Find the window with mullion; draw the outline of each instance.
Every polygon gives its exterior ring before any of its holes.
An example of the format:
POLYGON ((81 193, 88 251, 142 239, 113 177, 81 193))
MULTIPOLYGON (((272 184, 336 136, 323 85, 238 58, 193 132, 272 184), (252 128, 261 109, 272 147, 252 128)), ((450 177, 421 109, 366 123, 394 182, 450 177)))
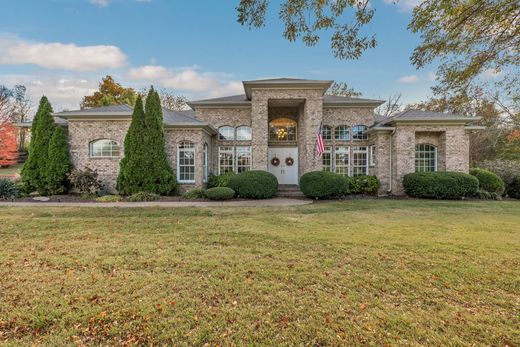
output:
POLYGON ((232 146, 220 146, 219 149, 219 175, 225 174, 226 173, 230 171, 234 171, 234 147, 232 146))
POLYGON ((368 152, 366 146, 357 146, 353 147, 352 154, 352 176, 367 175, 368 169, 368 152))
POLYGON ((334 150, 334 172, 346 176, 350 176, 350 158, 349 147, 345 146, 336 146, 334 150))
POLYGON ((437 171, 437 149, 435 146, 428 144, 416 144, 415 163, 415 172, 430 172, 437 171))
POLYGON ((332 148, 329 146, 325 146, 325 149, 322 155, 322 170, 325 171, 332 171, 332 148))
POLYGON ((177 158, 178 162, 178 181, 182 183, 191 183, 195 182, 195 149, 193 143, 189 142, 182 142, 178 148, 178 154, 177 158))

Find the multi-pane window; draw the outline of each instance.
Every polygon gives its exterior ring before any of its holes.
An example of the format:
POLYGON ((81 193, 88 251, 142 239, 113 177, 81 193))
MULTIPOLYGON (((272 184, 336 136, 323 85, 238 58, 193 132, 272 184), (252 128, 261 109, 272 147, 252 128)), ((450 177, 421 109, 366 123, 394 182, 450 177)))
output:
POLYGON ((234 128, 230 126, 223 126, 218 129, 219 135, 219 140, 223 140, 230 141, 234 140, 234 128))
POLYGON ((325 149, 322 155, 322 165, 323 171, 332 171, 332 148, 329 146, 327 146, 323 149, 325 149))
POLYGON ((237 164, 236 171, 238 173, 249 171, 251 168, 252 160, 251 150, 251 146, 237 146, 236 149, 236 166, 237 164))
POLYGON ((207 182, 208 180, 208 144, 206 143, 204 143, 203 148, 203 182, 207 182))
POLYGON ((344 141, 348 141, 350 140, 350 136, 349 127, 344 125, 339 125, 341 126, 337 126, 334 130, 334 136, 335 140, 344 141))
POLYGON ((350 165, 350 158, 349 147, 343 146, 339 146, 335 148, 334 155, 334 171, 339 174, 347 176, 351 173, 349 171, 350 165))
POLYGON ((357 146, 352 148, 352 176, 367 175, 368 169, 367 165, 368 163, 368 153, 366 146, 357 146))
POLYGON ((236 128, 236 140, 239 141, 251 141, 252 139, 252 131, 251 127, 247 126, 240 126, 236 128))
POLYGON ((324 140, 332 140, 332 128, 330 126, 326 125, 324 125, 322 129, 322 136, 324 140))
POLYGON ((193 143, 186 141, 184 141, 179 144, 177 154, 177 177, 178 181, 182 183, 193 183, 195 180, 195 149, 193 143))
POLYGON ((428 144, 416 144, 415 161, 415 172, 428 172, 437 171, 437 149, 435 146, 428 144))
POLYGON ((352 128, 352 132, 353 140, 355 141, 368 140, 368 136, 366 132, 367 131, 367 127, 363 125, 357 125, 352 128))
POLYGON ((119 157, 120 153, 120 147, 118 142, 110 139, 98 139, 100 140, 92 141, 89 145, 89 154, 91 158, 102 158, 119 157))
POLYGON ((370 148, 370 167, 375 166, 376 160, 376 147, 375 145, 371 145, 370 148))
POLYGON ((219 174, 224 174, 230 171, 234 171, 234 147, 232 146, 220 146, 219 149, 219 174))
POLYGON ((272 120, 269 124, 269 141, 280 142, 290 142, 296 141, 297 137, 297 122, 291 119, 285 118, 280 118, 272 120))

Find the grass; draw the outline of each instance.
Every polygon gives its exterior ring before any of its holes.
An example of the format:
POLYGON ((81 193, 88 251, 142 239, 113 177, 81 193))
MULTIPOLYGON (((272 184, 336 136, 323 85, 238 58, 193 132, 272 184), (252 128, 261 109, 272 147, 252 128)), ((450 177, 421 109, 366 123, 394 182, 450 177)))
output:
POLYGON ((21 170, 23 166, 23 163, 22 163, 7 167, 0 167, 0 177, 5 176, 11 176, 20 173, 21 170))
POLYGON ((226 208, 128 209, 106 208, 0 208, 0 341, 10 345, 96 345, 100 344, 213 345, 514 345, 520 344, 520 204, 516 202, 467 202, 362 200, 280 208, 226 208))

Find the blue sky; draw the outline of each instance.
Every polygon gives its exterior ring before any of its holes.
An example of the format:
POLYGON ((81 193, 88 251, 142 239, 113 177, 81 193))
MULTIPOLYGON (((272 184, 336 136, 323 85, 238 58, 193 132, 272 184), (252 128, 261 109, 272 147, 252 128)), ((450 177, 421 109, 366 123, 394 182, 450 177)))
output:
POLYGON ((411 7, 420 0, 402 0, 396 5, 389 0, 374 0, 370 3, 376 10, 375 18, 366 31, 375 33, 378 40, 378 47, 365 52, 358 61, 344 61, 335 59, 330 50, 330 42, 326 33, 316 47, 307 47, 299 42, 291 43, 282 38, 282 24, 277 20, 278 2, 273 0, 265 28, 250 31, 236 22, 236 1, 199 0, 195 1, 151 0, 51 0, 15 1, 5 2, 0 16, 0 85, 26 84, 35 103, 43 93, 49 97, 56 110, 77 108, 83 95, 91 93, 104 75, 111 74, 122 84, 139 89, 149 84, 171 89, 192 99, 241 93, 241 81, 260 78, 281 77, 295 77, 344 81, 363 93, 364 97, 386 99, 390 94, 402 93, 405 102, 413 102, 425 99, 430 93, 436 67, 432 65, 418 71, 410 64, 409 56, 420 39, 405 29, 411 17, 411 7))

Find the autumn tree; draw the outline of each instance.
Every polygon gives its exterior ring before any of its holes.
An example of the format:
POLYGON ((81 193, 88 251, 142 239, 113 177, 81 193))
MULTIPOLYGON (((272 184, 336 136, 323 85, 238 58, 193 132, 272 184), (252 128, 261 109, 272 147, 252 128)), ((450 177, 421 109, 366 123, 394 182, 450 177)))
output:
POLYGON ((9 166, 13 165, 17 163, 18 155, 17 137, 17 133, 16 129, 10 121, 6 120, 2 121, 0 119, 0 167, 9 166))
POLYGON ((326 93, 328 95, 336 96, 351 97, 359 97, 363 94, 362 93, 357 91, 353 88, 349 86, 346 82, 333 82, 333 83, 326 93))
POLYGON ((93 95, 84 97, 80 105, 81 109, 104 106, 127 104, 133 107, 135 103, 137 94, 132 88, 126 88, 115 82, 112 76, 107 75, 99 85, 99 90, 93 93, 93 95))

